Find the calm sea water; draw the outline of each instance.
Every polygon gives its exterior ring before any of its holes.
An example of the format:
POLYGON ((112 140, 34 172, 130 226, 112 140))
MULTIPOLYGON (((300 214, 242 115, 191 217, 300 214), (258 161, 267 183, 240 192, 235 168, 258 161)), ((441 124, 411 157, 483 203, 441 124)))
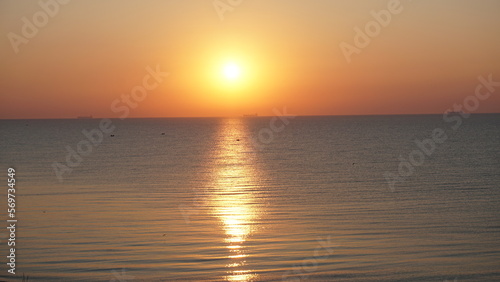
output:
MULTIPOLYGON (((455 130, 439 116, 297 117, 284 127, 278 122, 271 127, 272 117, 229 119, 142 119, 114 120, 114 138, 105 133, 101 142, 59 181, 52 166, 55 161, 66 165, 67 146, 76 150, 79 142, 86 139, 81 130, 98 128, 99 120, 0 120, 1 139, 0 148, 2 195, 0 206, 2 218, 6 219, 7 167, 16 168, 17 189, 16 278, 27 274, 32 281, 375 281, 500 281, 500 115, 472 115, 455 130), (429 155, 418 154, 415 140, 432 139, 432 130, 442 128, 449 138, 429 155), (398 165, 404 176, 391 190, 383 174, 388 172, 399 176, 398 165), (403 163, 413 156, 413 171, 405 170, 403 163)), ((7 271, 6 221, 2 220, 0 279, 15 280, 7 271)))

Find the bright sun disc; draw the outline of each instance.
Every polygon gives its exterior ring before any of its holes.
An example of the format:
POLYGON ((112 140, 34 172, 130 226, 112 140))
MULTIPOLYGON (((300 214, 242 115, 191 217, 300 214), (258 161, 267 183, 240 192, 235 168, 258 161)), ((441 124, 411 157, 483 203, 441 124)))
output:
POLYGON ((239 78, 241 73, 239 66, 233 63, 229 63, 225 65, 223 69, 223 74, 226 79, 231 80, 235 80, 239 78))

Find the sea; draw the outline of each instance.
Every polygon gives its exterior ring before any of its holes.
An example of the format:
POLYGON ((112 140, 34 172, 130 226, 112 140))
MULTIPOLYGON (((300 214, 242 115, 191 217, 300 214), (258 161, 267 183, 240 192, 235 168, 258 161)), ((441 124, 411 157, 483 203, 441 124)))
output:
POLYGON ((86 119, 32 120, 0 120, 0 220, 0 281, 368 281, 500 281, 500 114, 477 114, 451 113, 446 117, 439 115, 346 116, 283 116, 227 118, 86 119), (15 200, 15 214, 8 213, 8 197, 15 200), (8 195, 8 181, 15 178, 15 190, 8 195), (13 247, 15 258, 15 274, 10 273, 13 247), (8 226, 16 219, 14 232, 8 226))

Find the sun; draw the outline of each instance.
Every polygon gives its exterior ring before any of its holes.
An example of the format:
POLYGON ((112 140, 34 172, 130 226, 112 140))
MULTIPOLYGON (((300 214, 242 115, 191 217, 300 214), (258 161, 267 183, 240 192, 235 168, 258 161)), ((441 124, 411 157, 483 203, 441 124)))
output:
POLYGON ((225 79, 231 81, 235 81, 239 79, 241 75, 241 69, 238 64, 237 64, 233 62, 228 62, 230 63, 227 63, 223 66, 222 73, 225 79))

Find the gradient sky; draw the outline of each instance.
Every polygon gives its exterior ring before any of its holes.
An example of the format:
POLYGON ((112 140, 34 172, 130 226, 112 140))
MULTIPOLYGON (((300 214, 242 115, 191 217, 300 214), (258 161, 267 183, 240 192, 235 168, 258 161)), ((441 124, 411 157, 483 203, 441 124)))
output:
MULTIPOLYGON (((59 11, 26 42, 19 45, 17 54, 8 37, 12 33, 22 36, 23 16, 33 22, 33 15, 42 10, 37 1, 0 0, 0 33, 4 37, 0 42, 0 118, 73 118, 84 114, 99 117, 117 117, 121 114, 111 110, 111 103, 141 84, 149 66, 170 73, 158 87, 148 92, 147 97, 129 112, 131 117, 239 116, 245 114, 273 115, 273 108, 287 108, 289 114, 312 115, 400 114, 442 113, 456 103, 461 104, 465 97, 474 93, 480 75, 493 75, 494 80, 500 81, 500 0, 439 0, 401 1, 402 13, 392 15, 390 23, 380 31, 360 53, 352 55, 349 64, 339 46, 343 41, 354 46, 355 26, 363 29, 373 18, 371 11, 386 9, 390 0, 357 1, 353 0, 334 1, 330 0, 303 1, 283 0, 241 0, 241 4, 224 13, 222 21, 211 0, 106 0, 73 0, 59 7, 59 11), (221 70, 227 61, 235 61, 243 71, 239 80, 230 82, 222 77, 221 70)), ((488 100, 482 101, 476 112, 500 112, 500 87, 488 100)), ((220 0, 224 4, 232 1, 220 0)))

